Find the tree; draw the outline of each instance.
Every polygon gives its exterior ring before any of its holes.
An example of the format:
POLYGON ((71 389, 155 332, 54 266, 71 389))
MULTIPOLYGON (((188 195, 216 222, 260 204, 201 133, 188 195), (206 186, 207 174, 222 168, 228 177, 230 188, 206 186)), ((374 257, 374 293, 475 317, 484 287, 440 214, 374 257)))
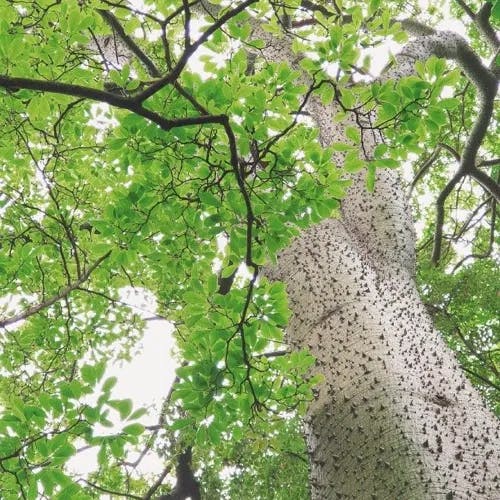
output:
POLYGON ((493 249, 499 191, 494 109, 498 70, 494 59, 499 43, 493 28, 500 4, 455 2, 453 10, 463 22, 469 38, 432 28, 442 15, 431 8, 432 20, 408 2, 276 2, 248 0, 229 5, 213 1, 132 2, 39 0, 25 3, 1 1, 0 46, 2 208, 0 262, 6 307, 2 318, 0 453, 0 489, 4 498, 98 498, 104 494, 128 498, 307 498, 306 475, 309 461, 312 498, 496 498, 499 488, 499 425, 467 378, 431 321, 430 314, 493 409, 498 409, 498 284, 493 249), (103 379, 108 362, 130 355, 146 324, 119 295, 126 286, 154 293, 159 315, 174 322, 180 368, 157 425, 146 429, 140 419, 147 412, 111 395, 116 379, 103 379), (435 210, 422 206, 423 195, 415 198, 418 219, 424 227, 418 271, 422 300, 417 289, 415 239, 411 211, 397 166, 414 168, 413 192, 436 197, 435 210), (406 45, 379 78, 370 77, 370 51, 389 39, 406 45), (71 475, 65 464, 88 446, 98 450, 98 470, 88 476, 71 475), (153 449, 161 454, 166 468, 155 479, 134 473, 137 464, 153 449), (105 433, 112 415, 124 422, 119 433, 105 433), (304 426, 307 436, 308 460, 299 434, 304 426), (394 20, 403 9, 409 18, 394 20), (476 284, 487 275, 487 287, 476 284))

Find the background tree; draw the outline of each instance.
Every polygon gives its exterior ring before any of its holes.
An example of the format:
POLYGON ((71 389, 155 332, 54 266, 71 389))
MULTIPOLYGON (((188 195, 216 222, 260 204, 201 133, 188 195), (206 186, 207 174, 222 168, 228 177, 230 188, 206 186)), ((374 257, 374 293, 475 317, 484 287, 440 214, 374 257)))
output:
POLYGON ((312 495, 318 498, 494 498, 498 493, 498 424, 481 403, 427 318, 427 309, 494 410, 498 408, 498 276, 493 251, 498 193, 498 157, 493 100, 497 89, 496 65, 498 4, 453 3, 453 14, 462 21, 469 40, 433 30, 441 15, 434 7, 425 12, 409 2, 243 2, 144 2, 139 8, 122 1, 0 2, 1 212, 0 266, 4 304, 1 360, 0 489, 4 498, 99 498, 106 494, 131 498, 197 498, 307 498, 308 461, 301 435, 306 406, 312 495), (166 397, 158 425, 147 429, 140 423, 145 411, 112 396, 114 378, 103 379, 108 362, 131 355, 145 325, 119 292, 127 286, 152 292, 159 304, 156 314, 174 321, 179 362, 175 387, 166 397), (410 213, 396 168, 403 164, 416 175, 410 183, 423 236, 419 252, 418 282, 427 308, 421 304, 414 283, 415 247, 410 213), (379 80, 370 76, 370 53, 388 40, 407 43, 407 33, 415 35, 379 80), (89 447, 98 450, 98 470, 85 477, 68 473, 67 460, 89 447), (153 450, 162 457, 166 468, 153 479, 134 472, 144 456, 153 450), (282 332, 290 317, 284 285, 257 274, 269 262, 265 275, 286 280, 293 313, 285 345, 282 332), (104 433, 112 415, 124 421, 120 433, 104 433), (393 22, 403 10, 411 21, 393 22), (143 449, 132 463, 132 451, 143 449))

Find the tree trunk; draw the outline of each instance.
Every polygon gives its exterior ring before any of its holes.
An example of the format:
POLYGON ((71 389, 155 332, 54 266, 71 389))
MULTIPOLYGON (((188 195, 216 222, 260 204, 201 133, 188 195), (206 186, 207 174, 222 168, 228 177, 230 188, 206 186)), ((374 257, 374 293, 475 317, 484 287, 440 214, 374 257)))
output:
POLYGON ((453 356, 434 328, 418 296, 412 276, 403 268, 397 268, 390 260, 386 268, 378 269, 348 226, 341 221, 328 220, 308 230, 281 255, 277 276, 287 283, 293 318, 288 330, 289 341, 296 348, 308 347, 317 359, 316 369, 325 377, 316 399, 310 406, 308 418, 308 443, 311 460, 312 498, 323 499, 343 498, 372 499, 499 498, 499 435, 497 423, 459 368, 453 356))
MULTIPOLYGON (((280 257, 277 266, 268 272, 269 277, 286 282, 293 316, 287 332, 289 342, 295 349, 308 348, 317 359, 315 370, 324 376, 315 401, 310 405, 307 420, 313 498, 323 500, 339 498, 351 499, 500 499, 499 424, 464 375, 453 355, 435 329, 419 297, 414 280, 415 238, 411 214, 397 172, 379 171, 374 193, 367 192, 363 174, 355 176, 347 198, 342 202, 342 219, 327 220, 305 231, 280 257)), ((319 125, 322 144, 327 145, 335 141, 347 142, 342 130, 334 124, 335 106, 325 108, 313 99, 308 110, 319 125)), ((364 152, 369 156, 377 140, 371 132, 363 137, 364 152)), ((413 61, 405 60, 395 76, 412 72, 413 61)), ((431 54, 433 48, 424 44, 423 58, 431 54)), ((286 52, 282 45, 274 54, 286 52)))

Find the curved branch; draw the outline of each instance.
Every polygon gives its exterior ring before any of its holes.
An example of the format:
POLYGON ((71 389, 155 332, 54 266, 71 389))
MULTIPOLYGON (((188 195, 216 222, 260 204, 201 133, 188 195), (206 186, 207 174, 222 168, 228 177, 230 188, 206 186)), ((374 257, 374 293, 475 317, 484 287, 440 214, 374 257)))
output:
POLYGON ((493 49, 496 50, 499 48, 500 44, 498 37, 489 20, 492 10, 492 3, 486 1, 476 14, 463 0, 455 0, 469 17, 476 25, 480 33, 493 49))
POLYGON ((226 115, 207 115, 183 118, 170 120, 163 117, 159 114, 155 112, 143 107, 136 97, 128 97, 117 95, 113 93, 93 88, 54 81, 29 79, 28 78, 12 77, 5 75, 0 75, 0 86, 9 89, 18 89, 20 88, 45 92, 67 95, 74 97, 84 98, 108 104, 115 107, 128 110, 151 121, 159 126, 166 131, 179 127, 209 124, 219 124, 224 126, 227 120, 226 115))
POLYGON ((24 89, 54 93, 93 100, 106 103, 119 108, 129 109, 134 105, 134 101, 129 97, 118 95, 108 91, 79 85, 49 80, 41 80, 19 77, 9 76, 4 74, 0 74, 0 86, 15 92, 20 89, 24 89))
POLYGON ((437 145, 441 148, 445 149, 454 157, 457 162, 460 162, 460 156, 456 150, 448 144, 441 142, 437 145))
POLYGON ((491 2, 485 2, 481 8, 477 13, 475 21, 477 25, 479 30, 494 50, 498 50, 500 46, 500 42, 496 32, 493 28, 489 20, 491 15, 493 6, 491 2))
POLYGON ((462 37, 450 32, 443 32, 431 37, 430 44, 431 49, 437 56, 455 60, 460 66, 468 78, 475 86, 479 94, 480 108, 476 120, 468 137, 461 155, 459 171, 463 174, 472 174, 475 169, 477 154, 488 129, 494 109, 494 101, 498 86, 498 80, 494 72, 484 65, 479 57, 462 37))
POLYGON ((480 183, 482 187, 492 195, 498 203, 500 200, 500 185, 491 177, 483 171, 477 168, 473 168, 469 173, 470 176, 480 183))
POLYGON ((404 30, 413 35, 420 36, 428 36, 436 34, 436 30, 431 27, 412 18, 405 18, 403 19, 396 19, 392 21, 392 23, 399 22, 404 30))
MULTIPOLYGON (((479 111, 473 126, 465 143, 459 162, 459 167, 456 174, 447 184, 436 201, 436 225, 434 237, 434 245, 432 253, 432 261, 436 266, 441 254, 441 243, 444 219, 444 203, 458 182, 468 174, 477 180, 494 196, 498 199, 499 187, 491 178, 482 172, 478 174, 476 166, 477 154, 487 132, 493 114, 495 98, 498 86, 498 80, 494 72, 484 65, 479 57, 462 37, 452 32, 438 32, 433 35, 419 37, 404 48, 401 55, 405 63, 402 70, 396 67, 391 71, 396 73, 399 78, 413 71, 413 66, 409 61, 425 59, 432 55, 456 61, 460 66, 468 78, 476 87, 479 97, 479 111)), ((456 158, 458 160, 456 153, 452 153, 456 158)))

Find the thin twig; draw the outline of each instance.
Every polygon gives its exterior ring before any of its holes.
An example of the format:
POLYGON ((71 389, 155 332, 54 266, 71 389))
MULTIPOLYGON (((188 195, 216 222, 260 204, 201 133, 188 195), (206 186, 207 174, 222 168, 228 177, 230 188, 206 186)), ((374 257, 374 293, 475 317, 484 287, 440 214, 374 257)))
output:
POLYGON ((5 327, 9 325, 28 318, 44 309, 65 298, 74 290, 80 287, 80 285, 88 279, 93 271, 111 254, 111 250, 101 257, 81 275, 79 279, 67 286, 58 294, 36 305, 29 308, 23 312, 16 315, 10 318, 0 321, 0 327, 5 327))
POLYGON ((118 496, 135 499, 138 500, 143 500, 143 497, 132 494, 116 491, 112 490, 99 486, 96 484, 86 479, 80 479, 80 481, 82 481, 93 488, 97 490, 102 492, 107 493, 113 496, 118 496))
POLYGON ((431 260, 434 265, 437 265, 441 256, 443 228, 445 213, 444 204, 456 185, 465 175, 459 172, 457 172, 441 192, 436 201, 436 216, 433 246, 431 260))

